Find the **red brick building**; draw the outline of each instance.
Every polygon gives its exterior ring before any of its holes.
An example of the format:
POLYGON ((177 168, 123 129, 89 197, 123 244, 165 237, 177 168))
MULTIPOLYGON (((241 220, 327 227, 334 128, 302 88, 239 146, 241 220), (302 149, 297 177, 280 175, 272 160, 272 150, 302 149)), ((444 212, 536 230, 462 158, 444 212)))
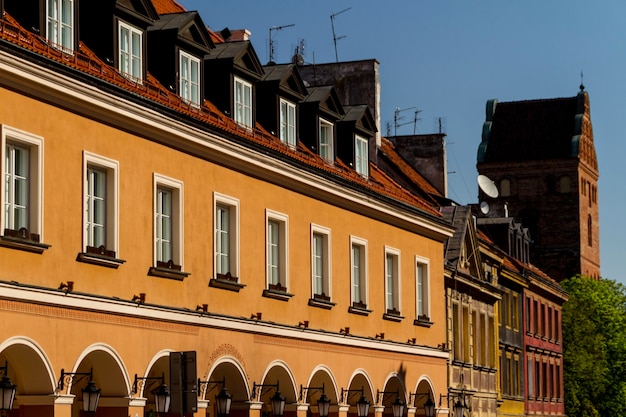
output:
POLYGON ((487 101, 486 118, 477 157, 477 171, 493 180, 499 191, 499 196, 493 199, 480 190, 479 199, 488 202, 492 208, 488 216, 511 216, 528 228, 532 241, 530 245, 530 261, 558 281, 580 273, 595 278, 600 278, 598 184, 599 174, 593 136, 588 95, 583 86, 575 97, 499 103, 496 99, 487 101))

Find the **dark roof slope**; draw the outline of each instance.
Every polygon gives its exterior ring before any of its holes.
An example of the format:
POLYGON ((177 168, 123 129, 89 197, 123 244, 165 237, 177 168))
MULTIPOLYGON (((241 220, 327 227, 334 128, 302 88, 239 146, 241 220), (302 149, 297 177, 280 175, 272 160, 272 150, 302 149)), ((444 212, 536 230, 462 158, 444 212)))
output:
POLYGON ((579 97, 575 97, 511 102, 492 102, 495 108, 491 125, 489 119, 489 113, 485 125, 487 138, 483 137, 483 143, 486 147, 479 156, 479 162, 514 162, 568 158, 577 156, 572 147, 574 137, 580 133, 576 131, 576 115, 583 112, 579 108, 579 97))

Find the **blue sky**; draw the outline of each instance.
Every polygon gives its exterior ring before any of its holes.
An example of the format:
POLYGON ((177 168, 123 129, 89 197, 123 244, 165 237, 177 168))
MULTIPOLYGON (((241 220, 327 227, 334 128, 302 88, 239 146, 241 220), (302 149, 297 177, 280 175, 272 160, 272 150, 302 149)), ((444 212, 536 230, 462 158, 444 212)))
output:
POLYGON ((380 64, 382 133, 386 132, 386 122, 393 124, 394 109, 411 109, 400 113, 408 123, 397 130, 398 134, 413 134, 414 107, 420 110, 416 133, 433 133, 438 119, 443 117, 447 141, 450 197, 461 203, 473 203, 477 201, 476 168, 476 152, 480 142, 486 100, 510 101, 573 96, 577 94, 583 73, 583 82, 590 96, 591 114, 600 172, 599 184, 602 277, 626 283, 620 260, 626 249, 626 218, 623 214, 626 171, 626 107, 620 98, 626 98, 626 2, 614 0, 591 2, 583 0, 524 0, 435 1, 417 0, 320 0, 314 1, 272 0, 209 1, 205 0, 178 0, 186 9, 199 11, 204 23, 213 30, 246 28, 252 32, 251 40, 262 64, 268 61, 269 27, 294 26, 273 32, 274 60, 279 63, 289 62, 296 46, 304 39, 304 58, 307 63, 336 62, 330 16, 336 12, 334 23, 339 61, 346 61, 376 58, 380 64))

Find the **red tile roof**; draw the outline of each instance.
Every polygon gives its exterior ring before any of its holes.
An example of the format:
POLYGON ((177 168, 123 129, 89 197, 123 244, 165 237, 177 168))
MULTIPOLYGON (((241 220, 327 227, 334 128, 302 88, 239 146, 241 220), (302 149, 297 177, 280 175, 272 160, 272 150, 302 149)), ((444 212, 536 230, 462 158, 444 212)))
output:
MULTIPOLYGON (((283 143, 278 138, 257 127, 253 129, 242 127, 221 112, 210 102, 206 100, 199 108, 191 105, 163 86, 150 74, 141 82, 134 81, 120 74, 117 69, 103 62, 85 45, 81 42, 78 50, 70 54, 56 48, 44 38, 24 29, 10 15, 6 14, 0 22, 0 38, 62 64, 93 76, 207 124, 221 130, 274 150, 307 165, 344 179, 365 190, 369 190, 417 208, 436 217, 442 216, 433 206, 402 187, 373 164, 370 164, 370 175, 367 180, 340 162, 329 164, 317 155, 311 152, 300 143, 295 149, 283 143)), ((161 2, 160 7, 176 7, 177 3, 173 0, 152 0, 156 3, 161 2)))
POLYGON ((165 14, 185 12, 188 11, 184 7, 175 0, 151 0, 156 10, 159 15, 165 14))

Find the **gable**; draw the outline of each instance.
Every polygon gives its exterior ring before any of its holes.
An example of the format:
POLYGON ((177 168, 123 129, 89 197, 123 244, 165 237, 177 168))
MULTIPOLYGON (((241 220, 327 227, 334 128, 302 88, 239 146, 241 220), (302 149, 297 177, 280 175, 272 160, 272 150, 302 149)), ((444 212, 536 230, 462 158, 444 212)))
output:
POLYGON ((150 0, 116 0, 115 4, 117 9, 126 13, 146 23, 150 24, 159 19, 158 13, 150 0))

